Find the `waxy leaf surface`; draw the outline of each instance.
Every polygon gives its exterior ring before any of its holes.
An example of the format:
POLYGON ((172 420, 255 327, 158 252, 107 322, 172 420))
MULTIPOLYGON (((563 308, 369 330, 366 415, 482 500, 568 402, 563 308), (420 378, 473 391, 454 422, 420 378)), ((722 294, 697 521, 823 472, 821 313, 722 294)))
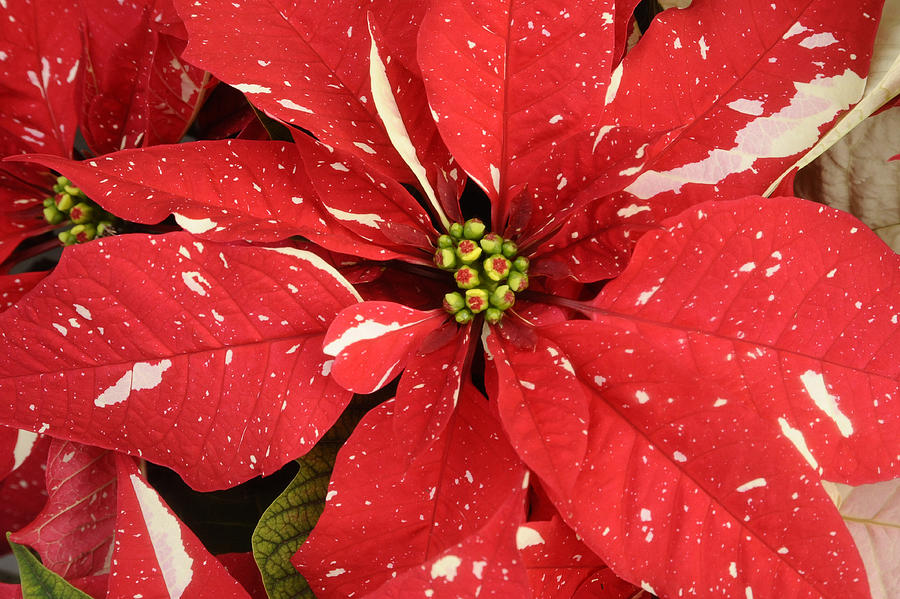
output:
POLYGON ((412 406, 402 410, 396 400, 386 402, 367 415, 339 453, 322 518, 293 560, 320 598, 345 597, 354 592, 374 597, 407 597, 435 585, 457 596, 472 596, 476 585, 483 585, 485 592, 501 593, 505 586, 497 583, 500 568, 513 569, 510 578, 516 579, 514 533, 522 503, 524 468, 501 435, 499 425, 482 396, 470 386, 462 391, 454 413, 429 443, 410 445, 406 437, 421 437, 427 431, 419 431, 421 417, 412 406), (505 537, 477 540, 495 516, 502 518, 505 537), (506 501, 519 501, 517 506, 501 508, 506 501))
MULTIPOLYGON (((581 2, 561 8, 557 3, 483 0, 472 2, 454 0, 432 2, 420 28, 418 55, 433 116, 449 148, 465 170, 491 198, 494 229, 502 233, 510 212, 510 202, 526 183, 533 188, 551 182, 535 179, 534 167, 544 162, 556 140, 583 129, 585 116, 601 107, 613 62, 614 38, 614 2, 604 0, 581 2)), ((534 209, 547 214, 559 206, 539 206, 534 209)), ((552 185, 564 185, 562 171, 552 185)))
POLYGON ((177 517, 140 473, 134 460, 128 456, 116 455, 117 477, 116 483, 119 512, 115 524, 116 532, 110 577, 109 597, 124 597, 139 594, 149 597, 232 597, 236 599, 250 599, 249 595, 216 558, 207 552, 198 538, 177 517))
POLYGON ((667 134, 647 148, 640 174, 625 190, 639 200, 650 201, 658 217, 677 213, 682 207, 708 199, 711 192, 727 199, 762 192, 788 166, 816 143, 821 133, 861 97, 882 0, 865 0, 848 12, 843 5, 828 0, 729 3, 696 2, 684 10, 670 10, 658 16, 646 34, 613 74, 604 122, 614 127, 631 126, 667 134))
POLYGON ((821 472, 857 481, 895 475, 898 465, 897 439, 900 416, 890 398, 898 396, 897 343, 898 258, 852 217, 823 207, 784 198, 775 201, 752 200, 704 206, 666 222, 666 231, 642 239, 627 270, 597 297, 595 323, 568 322, 507 339, 489 334, 488 345, 501 378, 499 405, 505 428, 524 459, 541 477, 564 518, 594 550, 621 575, 647 589, 674 596, 692 586, 704 593, 764 593, 776 579, 779 593, 826 597, 867 596, 862 566, 844 527, 817 484, 821 472), (797 233, 799 222, 816 233, 797 233))
POLYGON ((309 130, 320 140, 344 151, 354 154, 398 180, 412 182, 414 178, 395 150, 377 117, 370 94, 368 60, 370 46, 364 5, 346 0, 319 0, 308 2, 281 0, 269 3, 237 6, 226 0, 197 3, 187 0, 177 0, 175 4, 189 32, 189 43, 184 55, 187 60, 210 71, 218 78, 244 92, 251 103, 273 117, 309 130))
POLYGON ((331 323, 324 341, 323 352, 335 358, 330 370, 335 381, 355 393, 370 393, 382 387, 402 371, 412 353, 427 335, 442 325, 449 318, 443 310, 420 311, 393 302, 365 302, 345 308, 331 323))
POLYGON ((311 447, 340 414, 351 395, 328 378, 328 358, 320 350, 327 325, 340 309, 359 300, 354 291, 335 270, 313 254, 288 248, 266 249, 198 241, 184 232, 155 237, 136 235, 107 239, 68 249, 54 273, 15 306, 0 315, 4 353, 0 358, 2 408, 0 422, 88 444, 136 454, 176 470, 193 487, 205 490, 227 487, 274 470, 311 447))
POLYGON ((3 99, 0 105, 0 155, 27 152, 45 152, 63 156, 71 156, 77 125, 77 113, 74 103, 81 52, 81 40, 73 25, 77 21, 76 10, 71 2, 56 0, 7 0, 2 4, 4 17, 0 21, 0 93, 3 99))
POLYGON ((41 163, 63 173, 103 207, 122 218, 141 223, 158 223, 172 213, 182 227, 197 236, 218 241, 276 241, 295 235, 302 235, 329 249, 377 259, 389 259, 396 255, 346 230, 319 200, 293 144, 273 141, 222 140, 163 146, 118 152, 87 161, 73 161, 51 156, 30 156, 28 160, 41 163))
POLYGON ((524 489, 527 485, 527 475, 524 484, 499 506, 485 525, 429 561, 392 579, 366 597, 370 599, 403 599, 416 596, 481 597, 492 597, 499 599, 510 597, 529 597, 527 573, 517 553, 514 539, 517 526, 522 522, 524 489))
POLYGON ((104 449, 53 439, 48 454, 46 476, 49 498, 41 513, 25 527, 12 535, 12 541, 32 547, 40 554, 44 565, 68 579, 108 573, 116 513, 116 474, 114 454, 104 449))
POLYGON ((828 480, 857 484, 876 481, 900 471, 900 452, 890 446, 873 452, 876 439, 891 439, 900 436, 900 409, 890 400, 900 394, 900 258, 852 216, 833 209, 790 198, 749 198, 736 202, 703 205, 669 221, 664 232, 655 234, 636 250, 628 269, 594 300, 598 322, 627 315, 654 331, 677 331, 686 339, 681 353, 701 352, 717 382, 731 377, 742 393, 773 426, 786 430, 777 420, 784 417, 793 429, 801 426, 814 468, 828 480))
POLYGON ((430 264, 430 255, 418 248, 430 249, 431 239, 437 237, 428 215, 405 188, 397 182, 370 169, 362 160, 332 149, 304 135, 299 135, 296 140, 308 177, 318 194, 322 208, 345 228, 365 240, 398 253, 418 255, 418 260, 430 264))
POLYGON ((618 578, 558 517, 549 520, 528 522, 520 526, 516 533, 517 546, 528 572, 531 589, 531 596, 535 599, 629 599, 642 590, 618 578))

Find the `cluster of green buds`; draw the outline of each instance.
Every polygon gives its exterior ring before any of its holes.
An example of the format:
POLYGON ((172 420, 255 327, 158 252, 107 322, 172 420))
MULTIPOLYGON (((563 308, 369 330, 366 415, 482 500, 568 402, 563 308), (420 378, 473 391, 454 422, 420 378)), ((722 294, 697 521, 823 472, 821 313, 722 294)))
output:
POLYGON ((473 320, 476 315, 483 313, 486 321, 494 325, 501 320, 505 311, 515 304, 515 294, 527 289, 529 260, 523 256, 518 256, 518 245, 494 233, 486 233, 484 223, 478 219, 471 219, 463 223, 452 223, 448 233, 438 238, 434 261, 439 268, 452 272, 457 287, 461 290, 448 293, 444 296, 443 307, 448 313, 453 314, 458 323, 464 324, 473 320))
POLYGON ((83 191, 73 185, 66 177, 60 176, 53 187, 54 196, 45 198, 43 213, 45 220, 52 225, 61 225, 69 221, 72 226, 60 232, 58 236, 61 243, 68 245, 90 241, 103 235, 113 233, 112 229, 115 217, 102 209, 85 195, 83 191))

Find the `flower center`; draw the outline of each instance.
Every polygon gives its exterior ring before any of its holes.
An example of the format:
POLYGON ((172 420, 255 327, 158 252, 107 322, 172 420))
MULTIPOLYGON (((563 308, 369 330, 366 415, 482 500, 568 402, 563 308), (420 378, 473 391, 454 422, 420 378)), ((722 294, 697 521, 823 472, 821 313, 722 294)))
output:
POLYGON ((518 249, 515 243, 491 232, 486 233, 484 223, 478 219, 471 219, 463 223, 452 223, 448 234, 438 237, 434 261, 439 268, 451 272, 456 286, 461 290, 444 294, 443 308, 461 324, 469 322, 482 312, 488 323, 495 324, 501 320, 506 310, 512 307, 516 299, 515 294, 527 289, 529 260, 525 257, 517 255, 518 249))
POLYGON ((115 217, 102 209, 85 195, 83 191, 73 185, 66 177, 60 176, 53 188, 54 196, 45 198, 43 213, 45 220, 52 225, 62 225, 68 222, 74 226, 60 232, 58 236, 61 243, 68 245, 90 241, 97 237, 112 233, 115 217))

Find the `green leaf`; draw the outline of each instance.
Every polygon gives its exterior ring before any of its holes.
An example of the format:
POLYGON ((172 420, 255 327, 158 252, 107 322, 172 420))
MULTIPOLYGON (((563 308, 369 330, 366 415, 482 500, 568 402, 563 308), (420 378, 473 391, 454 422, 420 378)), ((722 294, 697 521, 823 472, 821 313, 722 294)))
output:
POLYGON ((306 539, 323 511, 329 481, 337 453, 365 412, 383 399, 372 396, 358 397, 345 411, 343 416, 323 437, 313 449, 297 461, 300 467, 294 479, 263 514, 252 536, 253 555, 260 570, 266 591, 271 599, 316 599, 304 578, 291 564, 290 559, 306 539))
POLYGON ((45 567, 29 549, 9 540, 10 533, 7 533, 7 539, 17 560, 20 573, 22 595, 24 599, 91 599, 91 597, 73 586, 60 576, 45 567))

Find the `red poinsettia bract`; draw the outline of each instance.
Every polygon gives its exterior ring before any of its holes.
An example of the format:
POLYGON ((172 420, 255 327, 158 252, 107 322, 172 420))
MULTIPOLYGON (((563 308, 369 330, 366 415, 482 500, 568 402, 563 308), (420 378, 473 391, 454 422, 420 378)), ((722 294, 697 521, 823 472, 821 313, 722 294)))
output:
MULTIPOLYGON (((658 18, 635 48, 624 56, 629 5, 597 0, 566 9, 551 3, 443 2, 306 3, 244 7, 222 2, 176 3, 190 36, 185 58, 243 92, 269 115, 313 132, 315 139, 297 131, 295 143, 233 140, 127 150, 80 163, 46 155, 29 158, 68 176, 105 208, 134 222, 157 222, 171 213, 188 232, 107 239, 67 251, 53 275, 0 318, 2 423, 129 453, 172 467, 197 489, 222 488, 274 470, 311 447, 340 414, 353 392, 371 392, 400 375, 395 398, 370 411, 339 454, 323 516, 294 561, 320 597, 495 596, 555 596, 538 570, 550 555, 569 565, 583 549, 588 568, 564 568, 565 589, 589 588, 612 570, 610 593, 628 594, 630 583, 661 596, 867 596, 866 576, 850 536, 819 481, 857 484, 897 477, 900 260, 851 216, 795 199, 758 197, 859 95, 881 4, 872 2, 849 14, 833 1, 778 1, 725 7, 705 1, 658 18), (532 286, 494 280, 478 252, 494 255, 483 231, 465 232, 458 198, 468 176, 490 198, 489 222, 501 241, 512 241, 532 286), (452 317, 440 305, 464 267, 516 290, 515 301, 495 300, 500 322, 452 317), (527 490, 538 487, 558 512, 548 521, 526 522, 527 490), (472 376, 483 348, 484 376, 472 376), (312 243, 283 242, 296 234, 312 243)), ((464 289, 467 308, 478 315, 476 288, 491 296, 498 287, 489 282, 464 289)))

